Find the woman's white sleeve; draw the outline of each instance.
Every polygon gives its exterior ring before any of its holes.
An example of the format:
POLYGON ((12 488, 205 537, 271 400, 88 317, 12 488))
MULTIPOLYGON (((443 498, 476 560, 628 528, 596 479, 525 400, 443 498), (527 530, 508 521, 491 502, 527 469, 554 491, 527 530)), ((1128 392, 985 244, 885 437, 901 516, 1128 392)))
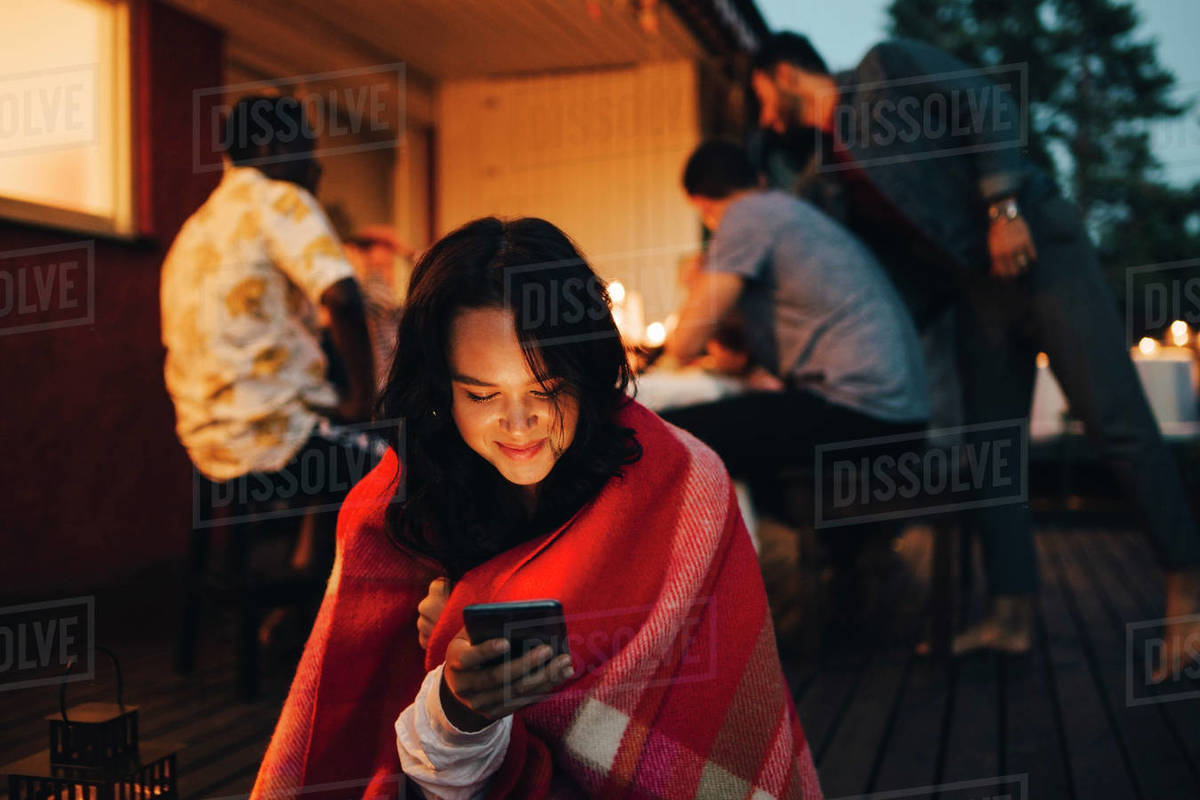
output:
POLYGON ((455 727, 446 717, 440 701, 440 687, 444 664, 428 673, 415 699, 400 715, 395 724, 398 752, 403 771, 431 798, 442 800, 471 800, 481 795, 491 775, 499 769, 505 758, 511 734, 512 719, 511 714, 477 732, 464 732, 455 727))

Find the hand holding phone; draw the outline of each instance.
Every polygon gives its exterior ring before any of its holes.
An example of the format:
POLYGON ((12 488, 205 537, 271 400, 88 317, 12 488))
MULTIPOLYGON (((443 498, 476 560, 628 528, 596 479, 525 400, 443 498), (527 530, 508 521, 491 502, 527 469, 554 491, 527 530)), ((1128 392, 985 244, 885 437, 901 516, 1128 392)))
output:
POLYGON ((478 731, 497 720, 545 697, 557 686, 573 676, 561 606, 555 601, 527 601, 529 602, 468 606, 464 611, 465 626, 451 642, 447 650, 441 690, 442 706, 449 721, 462 731, 478 731))
POLYGON ((489 640, 501 638, 508 640, 512 647, 507 657, 516 658, 526 654, 539 645, 549 645, 555 655, 568 654, 567 633, 562 607, 556 599, 533 600, 469 605, 463 609, 464 623, 473 644, 480 644, 489 640))

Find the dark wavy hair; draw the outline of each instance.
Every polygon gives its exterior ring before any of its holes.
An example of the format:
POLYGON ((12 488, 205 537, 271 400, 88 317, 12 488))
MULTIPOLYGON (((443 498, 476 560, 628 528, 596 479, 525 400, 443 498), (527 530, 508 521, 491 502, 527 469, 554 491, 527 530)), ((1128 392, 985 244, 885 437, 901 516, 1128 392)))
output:
POLYGON ((378 418, 401 421, 394 443, 404 465, 403 499, 388 506, 388 535, 397 546, 438 560, 453 580, 500 552, 560 526, 596 496, 605 483, 642 456, 633 430, 617 424, 616 413, 627 401, 632 375, 612 314, 606 287, 565 234, 545 219, 525 218, 506 221, 491 217, 470 222, 436 242, 419 260, 412 274, 406 307, 401 318, 396 353, 376 410, 378 418), (516 334, 531 372, 544 385, 562 380, 562 393, 578 400, 579 413, 574 438, 539 487, 536 507, 531 513, 521 499, 521 491, 464 442, 453 420, 449 342, 452 322, 465 309, 503 308, 513 311, 516 334))

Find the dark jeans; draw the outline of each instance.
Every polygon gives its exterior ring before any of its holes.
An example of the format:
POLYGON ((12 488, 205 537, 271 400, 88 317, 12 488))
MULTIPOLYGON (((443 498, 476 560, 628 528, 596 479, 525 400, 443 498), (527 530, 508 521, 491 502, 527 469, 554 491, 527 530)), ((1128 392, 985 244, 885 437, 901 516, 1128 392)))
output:
POLYGON ((355 428, 336 425, 319 425, 285 466, 274 472, 253 472, 231 480, 214 482, 197 473, 197 522, 202 523, 228 518, 268 519, 296 515, 306 509, 336 512, 338 506, 352 487, 372 469, 382 456, 383 448, 378 437, 355 428))
POLYGON ((777 478, 780 470, 789 467, 814 468, 816 445, 915 432, 925 429, 924 422, 889 422, 828 401, 814 392, 789 389, 781 392, 752 392, 713 402, 664 411, 662 418, 690 432, 707 444, 721 457, 732 477, 750 481, 757 504, 769 511, 778 511, 782 505, 777 478))
MULTIPOLYGON (((1200 541, 1174 461, 1162 439, 1126 347, 1123 323, 1074 204, 1054 195, 1024 209, 1039 256, 1029 273, 1012 282, 983 277, 967 282, 958 311, 958 355, 965 424, 1026 418, 1030 411, 1038 351, 1044 351, 1074 415, 1080 418, 1128 495, 1135 500, 1165 567, 1174 569, 1200 563, 1200 541)), ((981 533, 991 592, 1003 594, 1033 592, 1037 582, 1032 520, 1028 505, 1020 504, 980 509, 972 513, 981 533)))
POLYGON ((252 539, 271 532, 294 534, 301 518, 311 515, 314 528, 313 551, 309 570, 315 574, 327 574, 334 557, 336 522, 341 505, 351 488, 377 464, 386 448, 379 438, 362 430, 365 426, 317 425, 302 446, 283 468, 274 472, 252 472, 231 480, 214 482, 196 472, 194 524, 198 527, 215 528, 227 537, 236 529, 245 533, 230 552, 231 568, 248 558, 252 539))

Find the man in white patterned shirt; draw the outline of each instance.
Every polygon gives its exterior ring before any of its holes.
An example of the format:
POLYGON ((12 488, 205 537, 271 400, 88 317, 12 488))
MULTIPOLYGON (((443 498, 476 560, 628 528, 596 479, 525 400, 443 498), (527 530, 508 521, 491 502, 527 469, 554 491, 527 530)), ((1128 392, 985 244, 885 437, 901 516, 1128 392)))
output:
MULTIPOLYGON (((176 409, 178 435, 200 475, 202 514, 222 515, 213 505, 244 503, 251 488, 262 488, 254 498, 274 497, 307 506, 343 497, 355 470, 345 463, 343 449, 356 447, 336 424, 367 421, 373 400, 373 366, 361 295, 337 237, 314 196, 321 169, 313 157, 314 141, 297 100, 287 97, 247 97, 237 102, 228 119, 226 144, 231 163, 211 197, 184 223, 163 264, 161 292, 162 334, 166 349, 165 380, 176 409), (315 306, 328 310, 333 341, 348 373, 348 391, 341 398, 326 378, 326 360, 316 336, 315 306)), ((309 559, 297 557, 298 567, 309 559)))

